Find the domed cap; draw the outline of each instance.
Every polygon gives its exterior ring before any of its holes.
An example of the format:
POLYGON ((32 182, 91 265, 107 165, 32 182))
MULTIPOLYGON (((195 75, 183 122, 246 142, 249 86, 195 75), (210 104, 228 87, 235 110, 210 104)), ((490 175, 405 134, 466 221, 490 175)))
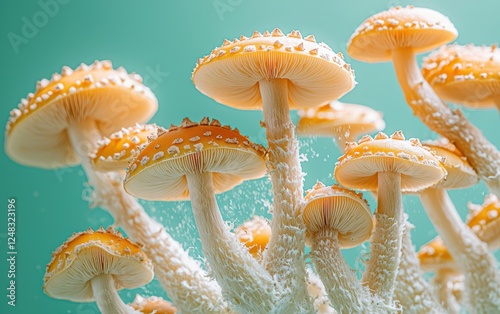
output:
POLYGON ((90 280, 96 276, 103 274, 112 275, 117 290, 124 288, 132 289, 145 285, 153 279, 153 267, 151 262, 142 251, 141 246, 124 237, 118 232, 110 228, 106 230, 101 228, 95 231, 90 229, 84 232, 74 234, 60 247, 52 255, 52 260, 47 266, 43 288, 46 294, 53 298, 70 300, 77 302, 89 302, 94 300, 93 292, 90 280))
POLYGON ((378 178, 377 174, 380 172, 393 172, 401 174, 401 188, 403 192, 417 191, 434 185, 445 177, 446 171, 443 165, 441 164, 442 158, 436 155, 428 149, 423 148, 418 139, 405 140, 405 138, 401 131, 393 133, 390 138, 385 134, 381 132, 374 139, 370 136, 365 136, 359 140, 358 144, 354 143, 350 143, 349 147, 344 155, 340 157, 336 165, 334 174, 338 183, 346 187, 363 190, 376 190, 378 186, 378 178))
POLYGON ((489 248, 493 250, 500 248, 500 200, 493 194, 489 194, 485 199, 483 205, 476 205, 468 204, 470 213, 467 219, 467 225, 471 228, 481 241, 487 243, 489 248))
POLYGON ((421 268, 426 271, 447 270, 452 271, 458 269, 456 264, 453 259, 453 258, 445 246, 440 237, 437 237, 421 247, 418 253, 421 268))
POLYGON ((436 11, 425 8, 416 8, 412 6, 405 7, 396 7, 376 14, 364 21, 355 31, 348 43, 348 53, 352 58, 367 62, 380 62, 392 60, 391 51, 398 48, 412 48, 417 53, 423 53, 434 49, 453 40, 457 37, 458 33, 454 26, 447 17, 436 11))
POLYGON ((157 131, 156 125, 152 124, 145 125, 143 124, 136 124, 135 126, 121 129, 121 130, 111 134, 109 137, 105 137, 97 143, 99 145, 94 152, 90 154, 94 168, 99 171, 105 172, 110 171, 116 171, 125 170, 128 166, 129 163, 138 152, 138 148, 142 145, 147 145, 148 137, 156 135, 157 131))
POLYGON ((349 190, 341 188, 338 186, 325 186, 321 182, 317 182, 313 189, 309 190, 304 198, 303 211, 303 217, 306 228, 306 233, 308 237, 315 233, 328 229, 334 230, 338 231, 338 238, 340 247, 347 248, 357 246, 370 238, 373 226, 373 220, 371 212, 366 201, 361 195, 349 190))
POLYGON ((491 46, 480 46, 469 45, 463 46, 454 44, 442 47, 425 58, 422 67, 422 73, 424 77, 431 85, 438 95, 445 100, 473 108, 492 108, 496 106, 494 96, 498 97, 500 93, 500 51, 495 45, 491 46))
POLYGON ((167 130, 159 128, 156 136, 152 137, 149 143, 131 163, 125 179, 124 186, 127 192, 137 197, 150 200, 182 200, 189 199, 189 192, 185 174, 212 172, 215 193, 220 193, 231 189, 245 180, 255 179, 264 176, 266 172, 266 155, 263 146, 252 143, 247 137, 240 134, 238 130, 227 126, 221 126, 220 122, 214 119, 203 118, 200 123, 192 122, 186 117, 180 126, 172 126, 167 130))
POLYGON ((128 305, 144 314, 173 314, 177 313, 177 309, 169 302, 160 297, 153 296, 145 298, 137 294, 133 302, 128 305))
POLYGON ((333 101, 329 103, 318 107, 298 111, 298 114, 300 118, 297 124, 297 134, 301 136, 317 136, 334 137, 338 136, 342 133, 348 132, 354 134, 364 134, 376 131, 382 131, 385 127, 385 123, 382 117, 382 113, 369 107, 355 104, 343 103, 339 101, 333 101))
POLYGON ((200 92, 227 106, 242 109, 259 109, 263 106, 258 84, 260 80, 283 79, 288 79, 288 101, 291 109, 295 109, 318 106, 334 99, 338 99, 353 88, 355 84, 354 74, 349 65, 344 62, 342 54, 336 54, 325 43, 317 43, 313 35, 302 38, 300 31, 293 31, 286 36, 278 29, 274 29, 271 33, 267 31, 262 34, 256 31, 250 38, 243 36, 233 41, 225 40, 221 47, 215 48, 210 54, 199 60, 192 74, 193 83, 200 92))
POLYGON ((80 162, 70 142, 66 129, 70 124, 88 120, 95 121, 97 129, 104 137, 121 128, 133 125, 137 122, 147 121, 157 111, 157 100, 151 91, 142 84, 142 78, 136 74, 129 74, 121 67, 114 71, 110 61, 97 61, 89 66, 82 64, 73 71, 68 67, 63 67, 61 74, 53 73, 51 80, 43 79, 37 83, 35 93, 30 93, 26 99, 22 98, 18 108, 12 110, 6 128, 5 150, 8 156, 15 161, 21 164, 43 168, 55 168, 76 165, 80 162))
POLYGON ((236 228, 234 232, 236 236, 248 249, 250 253, 255 258, 259 257, 262 253, 267 245, 270 239, 271 235, 271 228, 268 221, 262 217, 255 216, 250 220, 246 221, 241 225, 236 228))

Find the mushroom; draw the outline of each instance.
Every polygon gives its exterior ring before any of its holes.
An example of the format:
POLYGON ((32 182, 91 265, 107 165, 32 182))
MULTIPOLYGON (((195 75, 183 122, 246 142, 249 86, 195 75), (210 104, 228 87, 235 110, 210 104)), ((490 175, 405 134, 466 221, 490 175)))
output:
POLYGON ((307 192, 302 209, 306 230, 307 239, 311 246, 311 258, 318 273, 324 285, 331 303, 335 310, 340 313, 367 313, 372 311, 374 307, 368 289, 362 286, 341 254, 340 249, 354 247, 364 242, 370 237, 373 225, 372 215, 367 203, 361 196, 352 191, 341 188, 337 186, 327 187, 318 181, 313 188, 307 192))
POLYGON ((448 18, 433 10, 409 6, 405 8, 397 7, 374 15, 362 23, 351 37, 348 46, 348 52, 350 56, 361 61, 370 62, 380 62, 393 60, 394 67, 400 84, 407 102, 415 114, 432 130, 449 139, 467 158, 480 177, 494 194, 500 197, 500 151, 486 139, 482 133, 465 118, 460 110, 452 110, 439 98, 428 83, 424 79, 416 61, 415 54, 432 50, 455 39, 458 32, 448 18))
POLYGON ((160 297, 153 296, 145 298, 137 294, 133 302, 128 305, 144 314, 173 314, 177 313, 177 309, 169 302, 160 297))
POLYGON ((260 261, 265 248, 268 243, 271 236, 271 229, 268 221, 264 218, 259 216, 255 216, 250 220, 246 221, 241 225, 236 228, 234 232, 239 241, 243 243, 247 248, 250 254, 255 258, 260 261))
POLYGON ((215 48, 210 54, 199 60, 192 74, 193 83, 199 91, 223 104, 240 109, 262 109, 269 148, 269 162, 268 167, 273 189, 273 218, 271 222, 272 236, 264 256, 264 265, 274 279, 278 290, 281 310, 285 312, 312 311, 312 306, 307 293, 304 255, 303 251, 305 239, 303 222, 298 212, 303 196, 302 172, 299 160, 299 150, 289 113, 290 109, 299 109, 317 106, 338 98, 353 88, 355 84, 353 72, 340 53, 336 54, 325 43, 317 43, 313 35, 302 38, 300 31, 293 31, 286 36, 277 28, 270 32, 261 33, 256 30, 250 38, 243 36, 233 41, 225 40, 221 47, 215 48))
MULTIPOLYGON (((227 305, 222 300, 222 296, 219 285, 209 278, 198 262, 194 260, 170 234, 165 231, 164 226, 151 218, 143 208, 128 195, 129 206, 118 207, 121 211, 116 210, 112 213, 117 224, 133 239, 145 245, 144 252, 149 256, 155 256, 152 260, 157 278, 171 299, 176 301, 181 311, 191 312, 202 309, 206 313, 219 313, 227 310, 227 305)), ((122 181, 128 165, 139 152, 148 142, 148 138, 156 137, 158 127, 154 125, 144 125, 138 124, 132 127, 124 128, 99 141, 96 149, 91 155, 93 167, 100 172, 105 172, 110 176, 113 172, 122 181)))
POLYGON ((437 94, 444 100, 459 104, 473 108, 496 108, 500 110, 500 80, 498 74, 500 70, 500 51, 496 45, 488 46, 477 46, 470 44, 464 46, 456 44, 452 45, 444 46, 433 52, 425 59, 422 65, 422 72, 423 76, 429 83, 437 94))
POLYGON ((76 302, 90 302, 95 300, 100 311, 105 314, 139 313, 122 301, 116 290, 124 288, 131 289, 145 285, 153 279, 153 267, 151 262, 142 251, 140 245, 125 238, 118 232, 110 228, 106 230, 101 228, 95 231, 88 229, 87 231, 74 234, 61 246, 53 253, 51 262, 47 266, 43 288, 46 294, 53 298, 68 300, 76 302))
POLYGON ((374 139, 369 136, 365 136, 359 140, 358 144, 350 143, 345 154, 339 158, 334 171, 337 182, 345 187, 363 190, 377 190, 378 206, 375 214, 376 224, 370 247, 371 256, 367 264, 364 280, 374 295, 383 300, 386 305, 391 305, 394 289, 396 275, 400 260, 401 241, 404 224, 402 202, 402 191, 417 191, 435 184, 445 176, 446 172, 435 154, 424 149, 416 138, 406 141, 402 131, 397 131, 389 137, 380 131, 374 139))
POLYGON ((325 105, 318 107, 301 110, 298 113, 300 118, 297 124, 297 134, 300 136, 319 136, 332 137, 338 148, 344 153, 347 142, 355 142, 360 134, 365 134, 377 131, 382 131, 385 127, 385 123, 382 117, 382 113, 366 106, 354 104, 344 103, 337 101, 333 101, 325 105))
POLYGON ((224 295, 241 312, 265 313, 272 312, 275 300, 272 279, 265 269, 254 259, 229 230, 223 220, 214 195, 226 191, 246 180, 259 178, 265 175, 266 169, 265 151, 263 147, 253 143, 236 129, 226 126, 221 126, 220 121, 203 118, 199 124, 185 118, 179 126, 172 126, 167 130, 159 128, 158 133, 131 163, 124 182, 125 189, 133 195, 150 200, 177 200, 190 199, 204 254, 210 265, 211 272, 221 287, 224 295))
POLYGON ((475 236, 473 231, 464 224, 447 193, 445 189, 452 189, 468 187, 476 183, 478 179, 473 169, 468 163, 468 159, 464 160, 462 154, 445 139, 439 141, 427 142, 423 144, 447 160, 443 163, 448 173, 447 179, 434 186, 422 190, 419 195, 424 208, 434 226, 459 267, 465 275, 465 285, 470 297, 468 306, 472 312, 488 313, 500 311, 500 272, 497 267, 496 259, 489 251, 486 245, 475 236))
POLYGON ((469 209, 469 213, 466 224, 476 235, 479 239, 487 244, 490 250, 494 251, 500 248, 500 201, 493 193, 486 196, 482 205, 468 204, 469 209))

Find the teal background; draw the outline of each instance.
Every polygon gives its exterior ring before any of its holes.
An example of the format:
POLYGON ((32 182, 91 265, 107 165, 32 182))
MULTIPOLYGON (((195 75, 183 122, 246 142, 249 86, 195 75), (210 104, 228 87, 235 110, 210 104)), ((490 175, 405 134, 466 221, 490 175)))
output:
MULTIPOLYGON (((450 17, 459 31, 458 43, 492 44, 498 42, 500 1, 375 1, 371 0, 339 1, 264 1, 242 0, 198 1, 86 1, 66 0, 58 2, 42 0, 42 3, 57 3, 57 12, 43 21, 43 7, 36 1, 3 1, 0 5, 0 84, 1 88, 0 115, 6 123, 10 111, 28 93, 34 91, 36 81, 59 71, 64 64, 74 68, 81 62, 90 63, 96 59, 111 59, 113 64, 141 74, 158 98, 160 106, 152 121, 162 125, 178 124, 185 115, 196 121, 207 115, 239 129, 254 141, 265 144, 265 131, 258 126, 263 114, 257 111, 240 111, 220 105, 198 92, 191 82, 190 75, 196 60, 221 44, 224 39, 280 27, 285 33, 297 28, 305 35, 312 34, 344 54, 356 72, 358 86, 341 100, 367 105, 384 112, 388 134, 403 128, 406 137, 436 138, 413 114, 405 103, 390 63, 367 64, 351 60, 346 52, 346 43, 354 29, 367 17, 395 5, 412 4, 437 10, 450 17), (8 40, 9 32, 22 36, 22 26, 35 17, 40 19, 37 33, 16 49, 8 40), (215 10, 216 3, 226 5, 224 12, 215 10)), ((2 150, 1 160, 0 234, 0 313, 98 313, 94 304, 78 304, 49 298, 42 291, 43 276, 52 251, 66 240, 72 232, 113 224, 110 216, 100 209, 89 210, 85 197, 85 178, 79 167, 62 170, 44 170, 26 167, 12 162, 2 150), (7 198, 17 199, 17 295, 15 308, 7 306, 7 266, 6 262, 7 198)), ((245 184, 218 197, 226 221, 237 225, 255 213, 268 216, 267 205, 270 184, 265 179, 245 184)), ((199 241, 188 203, 161 203, 143 202, 146 209, 166 226, 167 230, 198 258, 202 259, 199 241)), ((309 157, 303 164, 306 188, 311 187, 318 178, 326 184, 333 184, 332 173, 339 152, 330 139, 302 139, 302 152, 309 157)), ((416 229, 413 234, 417 247, 437 235, 416 198, 406 197, 405 206, 416 229)), ((496 145, 500 146, 498 111, 465 111, 465 115, 496 145)), ((466 213, 466 202, 482 203, 486 189, 483 183, 471 189, 451 192, 452 197, 463 218, 466 213)), ((124 301, 131 301, 136 292, 167 297, 156 281, 141 289, 121 292, 124 301)), ((356 267, 360 266, 356 259, 362 249, 344 251, 350 263, 356 267)), ((373 209, 373 199, 367 195, 373 209)))

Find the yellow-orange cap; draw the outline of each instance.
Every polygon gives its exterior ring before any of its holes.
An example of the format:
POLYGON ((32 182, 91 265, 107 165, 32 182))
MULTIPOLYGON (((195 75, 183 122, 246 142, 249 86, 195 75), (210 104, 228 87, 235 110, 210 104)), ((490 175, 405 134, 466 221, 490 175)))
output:
POLYGON ((424 77, 431 85, 438 95, 445 100, 473 108, 491 108, 496 106, 494 97, 498 97, 500 93, 500 51, 495 45, 491 46, 481 46, 467 45, 463 46, 454 44, 442 47, 425 58, 422 67, 422 73, 424 77))
POLYGON ((481 241, 487 243, 489 248, 493 250, 500 248, 500 201, 494 194, 490 194, 485 197, 484 203, 481 205, 477 205, 469 204, 469 209, 470 213, 467 219, 467 225, 471 228, 481 241))
POLYGON ((145 298, 137 294, 133 302, 128 305, 144 314, 173 314, 177 313, 177 309, 169 302, 160 297, 153 296, 145 298))
POLYGON ((264 217, 255 216, 250 220, 246 221, 241 225, 236 228, 234 232, 236 236, 248 249, 250 253, 255 258, 260 257, 265 248, 269 241, 271 236, 271 228, 268 222, 264 217))
POLYGON ((301 136, 323 136, 330 137, 343 136, 348 137, 352 134, 354 138, 361 133, 365 134, 377 131, 382 131, 385 127, 385 123, 382 117, 382 113, 369 107, 355 104, 343 103, 339 101, 334 101, 318 107, 301 110, 298 113, 300 118, 297 124, 297 134, 301 136), (346 131, 349 135, 345 136, 346 131))
POLYGON ((203 118, 200 123, 192 122, 186 117, 179 126, 172 126, 167 130, 159 127, 157 135, 153 136, 148 144, 136 157, 131 163, 127 172, 124 184, 125 189, 134 196, 151 200, 180 200, 189 199, 189 192, 185 175, 206 172, 212 172, 215 193, 220 193, 231 189, 245 180, 260 178, 266 174, 266 154, 263 146, 252 143, 247 137, 240 134, 238 130, 227 126, 221 126, 220 122, 214 119, 203 118))
POLYGON ((445 246, 440 237, 437 237, 426 244, 425 244, 419 249, 418 255, 420 262, 421 268, 426 271, 446 270, 453 271, 458 269, 456 264, 451 255, 445 246))
POLYGON ((403 7, 398 7, 392 8, 386 11, 375 14, 363 22, 355 31, 348 43, 348 54, 355 59, 367 62, 377 62, 388 61, 392 60, 391 51, 398 48, 411 48, 417 53, 423 53, 434 49, 455 39, 458 33, 454 26, 447 17, 436 11, 425 8, 416 8, 412 6, 403 7))
POLYGON ((442 180, 434 186, 434 188, 451 189, 460 189, 469 187, 478 183, 479 179, 475 171, 469 163, 464 155, 452 144, 445 138, 440 138, 439 140, 427 141, 422 142, 422 146, 430 148, 430 150, 435 152, 435 154, 444 158, 443 164, 447 172, 446 180, 442 180))
POLYGON ((95 300, 90 282, 93 277, 103 274, 113 275, 116 289, 133 288, 143 286, 153 279, 153 267, 151 262, 142 251, 142 246, 122 236, 121 233, 110 228, 105 231, 102 227, 95 231, 88 229, 87 231, 73 234, 69 239, 52 254, 52 259, 47 266, 43 288, 46 294, 54 298, 82 302, 89 302, 95 300))
POLYGON ((358 194, 353 191, 341 188, 337 185, 331 186, 326 186, 318 181, 312 190, 307 191, 302 208, 304 222, 306 226, 306 234, 308 238, 318 232, 328 229, 337 231, 338 235, 339 247, 346 248, 354 247, 366 241, 370 237, 373 226, 373 220, 371 212, 367 202, 363 199, 361 194, 358 194))
POLYGON ((110 61, 97 61, 89 66, 82 64, 73 71, 68 67, 63 67, 61 74, 53 73, 51 80, 43 79, 38 82, 35 93, 30 93, 26 99, 22 98, 18 108, 12 110, 6 128, 5 151, 10 158, 19 163, 42 168, 56 168, 75 165, 80 162, 70 142, 66 130, 69 125, 89 120, 95 121, 97 129, 104 137, 119 129, 133 125, 137 122, 147 121, 157 110, 157 100, 151 91, 142 84, 142 78, 136 74, 129 74, 121 67, 114 71, 110 61))
POLYGON ((358 144, 353 142, 349 143, 345 154, 340 157, 336 165, 334 174, 338 183, 346 187, 363 190, 376 190, 378 186, 378 172, 396 172, 401 174, 401 188, 403 192, 417 191, 434 185, 445 177, 446 171, 441 162, 442 158, 427 149, 423 148, 418 139, 406 140, 402 132, 398 130, 389 138, 386 134, 381 132, 376 135, 374 139, 370 136, 365 136, 359 140, 358 144))
POLYGON ((241 109, 258 109, 262 107, 262 102, 258 82, 261 80, 288 79, 288 101, 291 109, 296 109, 317 106, 338 98, 352 89, 355 85, 354 74, 349 65, 344 62, 342 54, 336 54, 325 43, 317 43, 313 35, 303 38, 299 31, 293 31, 286 36, 277 28, 270 32, 266 31, 262 34, 256 31, 250 38, 243 36, 233 41, 225 40, 221 47, 215 48, 210 54, 199 60, 192 74, 192 80, 197 89, 204 94, 225 105, 241 109))
POLYGON ((95 169, 102 172, 126 170, 129 163, 138 152, 138 148, 142 145, 146 145, 149 137, 156 134, 157 130, 156 125, 152 124, 145 125, 143 124, 136 124, 136 126, 124 128, 99 141, 98 146, 94 152, 90 154, 90 159, 91 157, 95 169))

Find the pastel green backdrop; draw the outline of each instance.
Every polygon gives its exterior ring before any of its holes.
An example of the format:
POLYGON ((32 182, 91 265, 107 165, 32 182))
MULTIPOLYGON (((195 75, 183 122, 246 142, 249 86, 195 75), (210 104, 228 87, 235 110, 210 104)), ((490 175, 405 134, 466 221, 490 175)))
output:
MULTIPOLYGON (((97 59, 111 59, 114 64, 139 73, 157 96, 160 106, 152 121, 166 126, 180 122, 185 115, 197 121, 204 116, 210 116, 239 129, 254 141, 265 144, 265 131, 258 126, 263 114, 257 111, 240 111, 220 105, 197 91, 190 80, 191 71, 197 59, 221 44, 224 39, 280 27, 285 33, 298 28, 305 35, 312 34, 344 54, 356 72, 358 86, 344 97, 343 101, 364 104, 384 112, 388 132, 403 129, 407 137, 432 138, 436 137, 413 114, 405 103, 390 63, 367 64, 351 60, 346 52, 346 42, 356 27, 367 17, 396 5, 412 4, 437 10, 450 17, 459 31, 458 43, 492 44, 498 42, 500 1, 377 1, 367 0, 345 1, 258 1, 251 0, 167 1, 108 1, 42 0, 38 1, 3 1, 0 7, 1 92, 0 115, 6 123, 10 110, 16 106, 21 98, 34 90, 36 81, 59 71, 64 64, 75 68, 81 62, 89 63, 97 59)), ((98 313, 94 304, 78 304, 49 298, 42 291, 43 276, 52 251, 62 243, 74 232, 113 224, 110 216, 100 209, 88 210, 84 175, 79 167, 62 170, 43 170, 22 166, 11 161, 2 150, 1 157, 0 234, 0 313, 98 313), (7 213, 8 197, 17 199, 17 220, 16 307, 7 306, 7 213)), ((268 216, 269 184, 265 179, 245 184, 219 197, 225 219, 237 225, 255 213, 268 216)), ((188 203, 161 203, 143 202, 145 208, 165 226, 196 257, 202 261, 200 246, 188 203)), ((303 163, 306 189, 311 187, 317 179, 333 185, 332 171, 339 152, 330 139, 303 140, 302 150, 309 159, 303 163)), ((413 234, 417 248, 437 234, 423 212, 417 199, 410 197, 405 200, 405 206, 416 229, 413 234)), ((466 116, 479 127, 494 144, 500 147, 498 111, 465 111, 466 116)), ((481 184, 471 189, 450 193, 462 215, 466 216, 466 202, 482 203, 486 188, 481 184)), ((157 281, 133 291, 123 291, 121 295, 125 301, 131 301, 136 293, 166 297, 157 281)), ((362 249, 355 249, 344 252, 352 266, 361 267, 356 258, 362 249)), ((368 196, 373 209, 374 201, 368 196)))

